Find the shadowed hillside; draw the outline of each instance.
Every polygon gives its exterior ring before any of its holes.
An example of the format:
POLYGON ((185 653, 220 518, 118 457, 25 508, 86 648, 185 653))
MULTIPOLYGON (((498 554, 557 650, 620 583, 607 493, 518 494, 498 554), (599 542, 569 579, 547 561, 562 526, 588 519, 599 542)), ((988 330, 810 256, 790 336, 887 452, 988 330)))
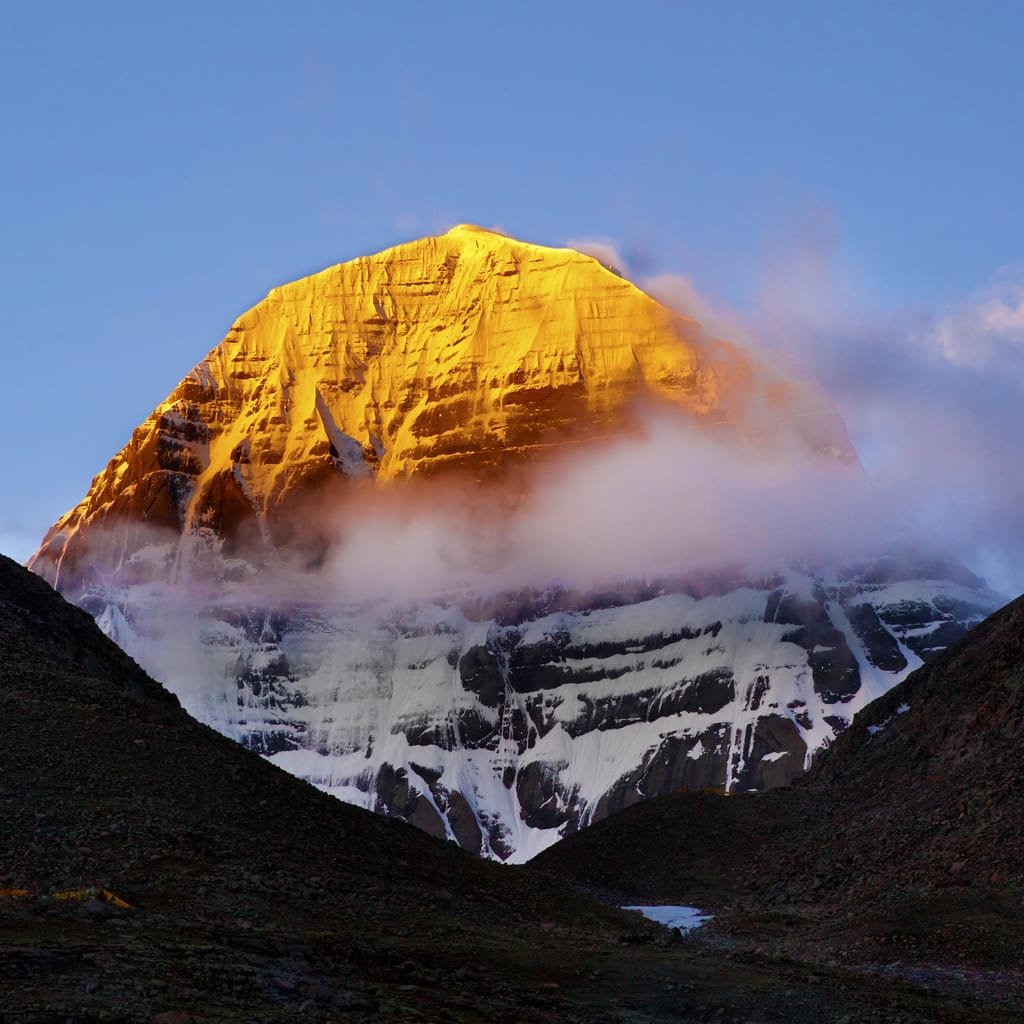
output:
POLYGON ((735 797, 689 793, 640 804, 567 840, 533 860, 532 866, 617 901, 692 903, 720 911, 712 931, 721 939, 775 943, 789 955, 860 965, 897 964, 897 972, 961 994, 982 991, 1024 1011, 1024 914, 1024 791, 1024 599, 1019 599, 975 628, 968 636, 862 711, 851 726, 793 789, 735 797))
MULTIPOLYGON (((89 618, 9 559, 0 559, 0 865, 0 974, 5 1022, 144 1021, 162 1024, 208 1021, 745 1021, 812 1022, 842 1007, 881 1022, 888 1007, 899 1006, 906 1022, 939 1020, 932 996, 833 972, 809 981, 806 968, 741 949, 712 951, 698 944, 680 942, 640 917, 592 902, 535 873, 482 862, 410 828, 339 803, 187 717, 167 693, 98 632, 89 618), (72 889, 77 899, 55 898, 72 889)), ((958 1010, 951 1021, 999 1019, 958 1010)))

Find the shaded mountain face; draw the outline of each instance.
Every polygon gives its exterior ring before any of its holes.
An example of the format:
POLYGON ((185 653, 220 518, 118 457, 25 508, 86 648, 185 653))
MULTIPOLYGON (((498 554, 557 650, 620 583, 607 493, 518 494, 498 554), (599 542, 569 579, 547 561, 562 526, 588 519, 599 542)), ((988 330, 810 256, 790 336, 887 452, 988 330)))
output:
MULTIPOLYGON (((830 1013, 899 1006, 908 1024, 938 1020, 930 1000, 909 1000, 895 987, 851 975, 833 992, 791 967, 674 944, 667 933, 631 914, 585 900, 565 887, 524 870, 487 863, 410 828, 335 801, 188 717, 173 698, 101 634, 86 614, 66 603, 38 578, 0 556, 0 939, 4 1021, 21 1024, 55 1021, 314 1021, 396 1022, 441 1020, 473 1024, 497 1020, 607 1024, 620 1020, 748 1019, 809 1024, 830 1013), (55 899, 54 892, 108 889, 119 901, 55 899)), ((940 1019, 989 1024, 996 1019, 964 1012, 940 1019)))
MULTIPOLYGON (((815 766, 806 785, 811 791, 836 798, 839 817, 829 835, 819 823, 813 830, 820 850, 832 853, 832 863, 814 867, 822 890, 843 894, 851 902, 881 886, 937 891, 973 887, 982 890, 1010 889, 1024 896, 1024 795, 1019 784, 1024 775, 1024 599, 1018 599, 971 631, 968 636, 869 706, 815 766), (891 821, 884 857, 872 835, 871 820, 883 816, 891 821), (852 863, 863 865, 854 880, 849 877, 852 863)), ((807 853, 794 851, 794 866, 814 863, 807 853)), ((780 892, 796 892, 791 880, 777 879, 780 892)))
MULTIPOLYGON (((706 337, 695 322, 671 312, 589 257, 463 227, 328 270, 276 290, 238 320, 223 342, 175 389, 96 479, 84 501, 54 525, 31 564, 174 692, 194 716, 340 798, 407 821, 483 855, 520 861, 580 827, 650 796, 709 785, 739 791, 786 784, 847 725, 854 713, 1000 603, 982 582, 948 561, 886 557, 856 564, 701 571, 581 589, 557 583, 540 564, 528 590, 509 593, 479 570, 472 589, 390 601, 333 585, 330 532, 379 522, 379 495, 404 496, 411 519, 440 493, 465 497, 469 480, 505 496, 482 507, 492 546, 533 477, 523 467, 574 465, 579 453, 642 430, 651 410, 733 449, 767 454, 781 447, 826 470, 857 465, 842 424, 814 388, 776 372, 753 354, 706 337), (445 492, 454 476, 464 489, 445 492)), ((445 558, 445 540, 415 542, 386 564, 445 558)), ((720 479, 693 480, 712 500, 720 479)))
POLYGON ((551 590, 470 602, 424 602, 397 608, 310 605, 281 610, 221 599, 202 603, 173 585, 106 585, 88 590, 83 601, 111 637, 162 675, 194 716, 343 800, 408 821, 482 855, 522 861, 567 834, 648 797, 706 786, 742 791, 786 784, 803 771, 811 755, 843 730, 856 712, 995 606, 997 600, 979 581, 953 567, 890 558, 824 575, 792 570, 769 578, 718 577, 597 594, 551 590))
MULTIPOLYGON (((446 872, 468 871, 475 885, 486 867, 417 832, 330 799, 186 715, 176 698, 100 632, 91 616, 60 598, 44 581, 0 555, 0 693, 5 709, 0 721, 3 774, 0 844, 1 884, 47 891, 89 884, 118 889, 128 900, 169 899, 168 878, 149 877, 150 864, 173 863, 180 876, 209 887, 226 884, 233 872, 257 869, 290 848, 290 870, 297 869, 305 846, 317 867, 303 863, 303 871, 349 878, 348 884, 403 886, 413 874, 418 888, 440 883, 446 872)), ((199 908, 203 893, 186 886, 175 894, 184 906, 199 908)))
MULTIPOLYGON (((1019 908, 1024 897, 1024 795, 1019 784, 1024 772, 1024 597, 1001 610, 862 711, 799 782, 790 789, 735 798, 686 794, 638 806, 544 852, 534 863, 558 877, 653 902, 691 902, 730 910, 724 921, 747 932, 770 919, 799 945, 824 944, 843 959, 942 964, 969 963, 1002 969, 1018 967, 1024 935, 1019 908)), ((992 986, 1014 980, 992 976, 992 986)), ((1016 992, 1017 1009, 1024 1005, 1024 994, 1016 992)))

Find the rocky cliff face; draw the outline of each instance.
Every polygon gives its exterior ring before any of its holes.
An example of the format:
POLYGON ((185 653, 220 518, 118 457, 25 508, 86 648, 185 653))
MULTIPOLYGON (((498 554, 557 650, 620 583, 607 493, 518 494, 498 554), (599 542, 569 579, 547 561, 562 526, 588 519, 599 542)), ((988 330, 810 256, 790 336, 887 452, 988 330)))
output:
POLYGON ((648 796, 689 787, 764 788, 786 783, 850 721, 853 713, 1000 603, 984 584, 952 565, 884 558, 867 565, 752 573, 741 571, 612 585, 602 592, 574 592, 541 578, 529 593, 496 595, 494 587, 403 603, 341 598, 329 587, 285 592, 279 570, 296 532, 341 495, 346 515, 373 515, 363 498, 400 479, 450 476, 507 483, 515 467, 638 430, 649 407, 747 447, 785 443, 806 460, 856 462, 841 422, 811 387, 779 376, 758 357, 706 337, 694 322, 669 311, 596 261, 573 251, 528 245, 481 229, 462 227, 284 285, 239 319, 227 336, 148 419, 94 481, 85 499, 51 529, 31 566, 98 619, 103 629, 176 693, 195 716, 345 800, 410 821, 484 855, 523 860, 566 833, 648 796))
POLYGON ((741 792, 787 784, 848 725, 855 713, 1000 604, 999 597, 955 565, 889 557, 835 571, 791 570, 769 578, 703 577, 579 595, 556 589, 477 601, 435 601, 406 606, 256 606, 222 592, 213 599, 186 598, 177 585, 93 583, 79 598, 108 634, 162 678, 196 717, 343 800, 408 821, 484 856, 523 861, 565 835, 645 798, 706 786, 741 792))
POLYGON ((184 533, 206 528, 225 538, 245 530, 278 541, 303 498, 365 477, 381 482, 454 472, 478 479, 553 450, 630 430, 638 404, 648 404, 753 442, 784 429, 796 431, 804 448, 854 460, 842 424, 807 385, 780 377, 731 344, 706 338, 695 322, 670 311, 595 260, 581 253, 526 244, 479 228, 460 226, 439 237, 423 239, 343 264, 277 289, 237 320, 223 341, 179 384, 95 479, 85 499, 53 526, 34 562, 33 569, 63 588, 73 587, 80 562, 118 562, 146 543, 153 527, 184 533))

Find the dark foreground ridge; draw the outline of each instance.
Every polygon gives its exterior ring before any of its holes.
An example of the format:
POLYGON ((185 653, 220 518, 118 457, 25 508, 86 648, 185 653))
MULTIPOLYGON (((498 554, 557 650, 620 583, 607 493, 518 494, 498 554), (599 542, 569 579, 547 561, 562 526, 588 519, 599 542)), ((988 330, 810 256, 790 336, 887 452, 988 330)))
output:
POLYGON ((485 863, 405 826, 341 804, 189 718, 170 697, 97 630, 89 619, 16 564, 0 556, 0 888, 0 1019, 6 1022, 122 1022, 454 1021, 596 1022, 687 1021, 776 1022, 861 1021, 1010 1021, 1001 1010, 947 1004, 916 986, 780 956, 751 941, 710 947, 701 941, 683 941, 633 915, 593 901, 542 874, 485 863), (56 899, 70 889, 85 899, 56 899))
POLYGON ((532 862, 536 868, 617 901, 694 904, 719 911, 705 935, 709 945, 755 942, 786 956, 917 983, 945 996, 951 1005, 988 1005, 994 1020, 1000 1011, 1024 1020, 1024 667, 1024 597, 1004 608, 893 690, 864 709, 798 786, 768 793, 729 797, 712 794, 685 794, 640 804, 556 845, 532 862))

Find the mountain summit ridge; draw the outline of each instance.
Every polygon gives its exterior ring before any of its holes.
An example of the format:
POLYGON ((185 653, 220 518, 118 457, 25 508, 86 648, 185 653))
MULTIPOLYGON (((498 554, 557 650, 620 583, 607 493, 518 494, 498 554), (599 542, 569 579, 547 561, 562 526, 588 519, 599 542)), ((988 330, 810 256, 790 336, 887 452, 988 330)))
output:
POLYGON ((765 440, 765 419, 784 420, 808 449, 855 460, 841 423, 808 385, 781 376, 729 342, 709 339, 694 320, 672 311, 586 254, 525 243, 476 226, 459 225, 444 234, 402 244, 337 265, 277 288, 237 319, 223 340, 170 393, 93 482, 86 497, 51 528, 31 566, 55 584, 77 560, 96 557, 97 527, 113 527, 122 552, 145 545, 145 536, 131 537, 131 522, 183 533, 206 527, 226 536, 255 521, 264 532, 287 515, 296 500, 345 480, 372 479, 379 483, 454 472, 479 480, 566 446, 636 431, 638 407, 651 405, 699 426, 715 426, 749 441, 765 440), (806 420, 808 403, 819 411, 806 420))

